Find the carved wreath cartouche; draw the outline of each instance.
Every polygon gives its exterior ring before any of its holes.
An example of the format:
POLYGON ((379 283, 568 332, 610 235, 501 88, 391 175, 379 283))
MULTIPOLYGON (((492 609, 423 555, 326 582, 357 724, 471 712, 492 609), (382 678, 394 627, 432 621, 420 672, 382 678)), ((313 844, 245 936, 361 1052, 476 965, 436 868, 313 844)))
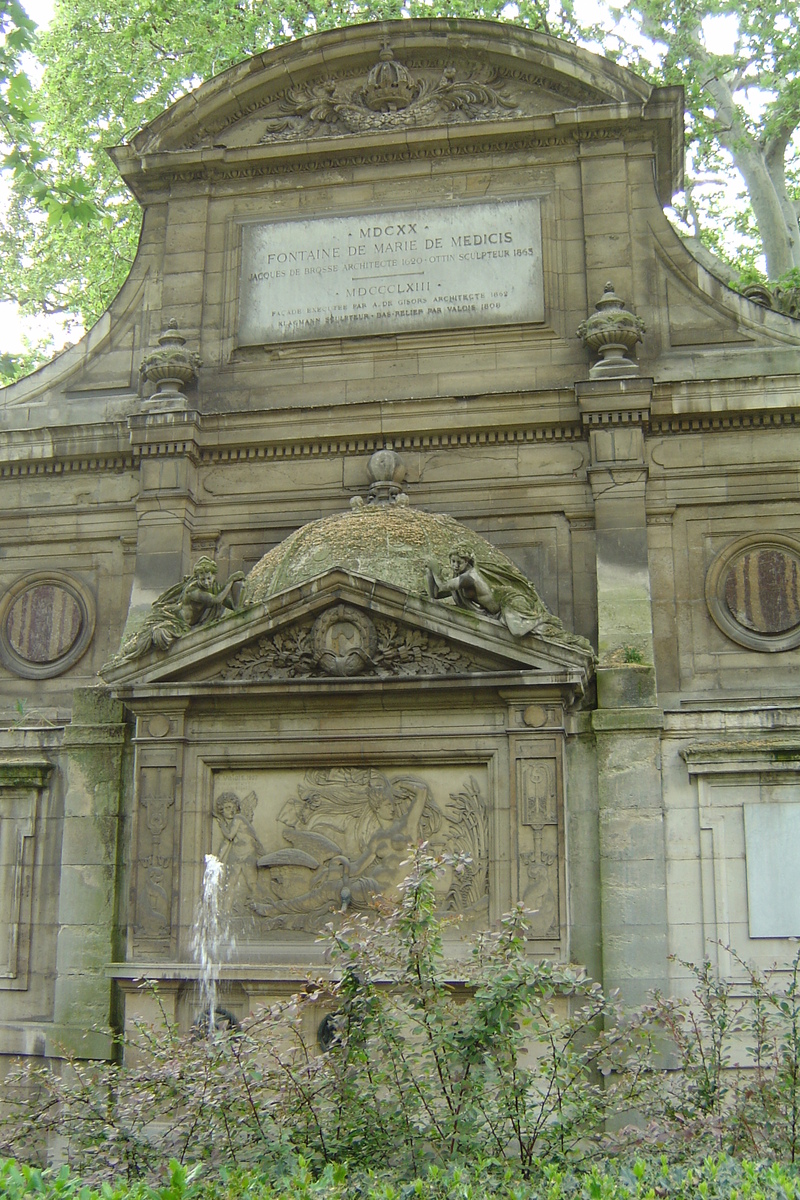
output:
POLYGON ((329 675, 338 676, 398 676, 459 674, 479 670, 478 662, 443 638, 384 619, 372 620, 358 610, 346 605, 336 605, 314 621, 308 620, 281 632, 265 635, 236 653, 214 677, 221 680, 290 679, 329 675))
POLYGON ((519 115, 517 105, 502 94, 503 84, 494 73, 486 73, 485 79, 476 75, 459 78, 455 66, 446 66, 436 82, 420 74, 416 75, 396 60, 387 44, 365 80, 330 80, 290 90, 280 105, 284 115, 268 121, 260 140, 262 144, 284 137, 360 133, 480 118, 519 115))

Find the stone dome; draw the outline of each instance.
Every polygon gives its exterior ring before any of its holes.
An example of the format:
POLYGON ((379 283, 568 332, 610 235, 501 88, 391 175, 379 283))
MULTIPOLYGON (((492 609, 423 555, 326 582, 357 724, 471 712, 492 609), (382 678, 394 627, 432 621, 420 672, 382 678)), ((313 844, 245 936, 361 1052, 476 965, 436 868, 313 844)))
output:
POLYGON ((427 595, 425 568, 430 563, 446 572, 450 553, 458 546, 468 548, 476 560, 519 575, 518 570, 508 558, 478 534, 445 515, 424 512, 402 503, 372 503, 314 521, 300 528, 267 553, 250 572, 245 581, 243 599, 248 604, 263 602, 273 595, 309 581, 327 571, 337 567, 365 577, 393 584, 412 594, 427 595))

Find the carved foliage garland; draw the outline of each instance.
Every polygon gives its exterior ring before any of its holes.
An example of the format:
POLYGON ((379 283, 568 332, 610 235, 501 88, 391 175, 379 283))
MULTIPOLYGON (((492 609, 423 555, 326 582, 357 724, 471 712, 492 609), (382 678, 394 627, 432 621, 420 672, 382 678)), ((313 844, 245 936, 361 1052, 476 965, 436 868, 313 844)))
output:
POLYGON ((232 656, 214 677, 221 680, 291 679, 324 675, 347 676, 403 676, 461 674, 481 669, 478 662, 443 638, 384 619, 371 620, 358 610, 346 605, 337 605, 313 621, 309 620, 285 631, 264 635, 232 656))

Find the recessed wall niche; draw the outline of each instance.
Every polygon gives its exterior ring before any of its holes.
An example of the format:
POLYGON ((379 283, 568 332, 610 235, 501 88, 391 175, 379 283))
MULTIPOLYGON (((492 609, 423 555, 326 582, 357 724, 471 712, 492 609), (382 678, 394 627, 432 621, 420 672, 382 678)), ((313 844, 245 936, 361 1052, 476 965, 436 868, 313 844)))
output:
POLYGON ((713 562, 706 578, 706 599, 711 616, 725 635, 742 646, 761 651, 774 652, 789 650, 800 644, 800 541, 778 534, 768 536, 752 534, 739 539, 724 549, 713 562))
POLYGON ((93 597, 86 587, 75 579, 61 572, 50 571, 24 575, 10 587, 0 601, 0 657, 7 668, 20 677, 32 679, 53 677, 66 671, 80 659, 91 641, 95 624, 95 607, 93 597))

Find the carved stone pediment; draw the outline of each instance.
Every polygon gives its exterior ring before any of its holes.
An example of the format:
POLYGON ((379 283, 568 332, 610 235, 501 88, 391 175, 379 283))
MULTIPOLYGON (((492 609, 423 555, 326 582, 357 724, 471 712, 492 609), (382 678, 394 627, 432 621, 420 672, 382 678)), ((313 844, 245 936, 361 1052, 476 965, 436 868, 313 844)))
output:
POLYGON ((539 115, 561 108, 590 103, 599 99, 589 88, 562 80, 549 80, 535 73, 522 78, 510 70, 451 57, 432 62, 418 56, 396 57, 388 44, 370 71, 360 66, 339 73, 325 72, 269 98, 251 114, 221 129, 205 130, 195 144, 233 147, 319 137, 357 135, 539 115))
POLYGON ((204 149, 237 150, 324 137, 356 137, 473 122, 510 121, 541 117, 570 108, 646 101, 651 88, 608 62, 599 70, 594 57, 543 35, 493 22, 425 20, 374 23, 308 37, 271 50, 267 60, 256 58, 232 68, 179 102, 166 114, 141 130, 130 144, 138 155, 204 149))
POLYGON ((292 588, 212 626, 191 631, 166 651, 155 648, 137 660, 106 668, 105 679, 114 685, 197 684, 204 688, 242 683, 289 684, 295 682, 376 680, 517 674, 532 671, 565 677, 581 694, 592 670, 591 655, 573 647, 553 643, 542 637, 515 638, 499 620, 476 616, 425 598, 413 596, 394 586, 334 569, 299 587, 292 588))

